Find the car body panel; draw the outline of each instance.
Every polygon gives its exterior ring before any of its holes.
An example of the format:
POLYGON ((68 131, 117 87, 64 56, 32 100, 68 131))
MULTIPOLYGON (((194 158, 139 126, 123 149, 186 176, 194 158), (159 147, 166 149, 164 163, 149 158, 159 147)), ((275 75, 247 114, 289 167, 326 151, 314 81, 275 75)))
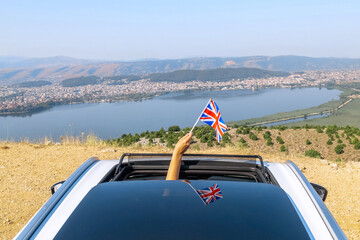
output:
POLYGON ((296 176, 291 170, 287 164, 275 163, 272 164, 270 163, 268 168, 275 177, 277 181, 280 186, 285 192, 289 194, 308 225, 316 240, 317 239, 333 239, 330 233, 323 220, 319 214, 314 204, 308 196, 307 192, 299 181, 296 176))
POLYGON ((324 222, 326 224, 329 231, 332 235, 334 239, 346 239, 346 236, 324 203, 312 185, 306 178, 304 175, 296 165, 296 164, 291 161, 287 161, 287 163, 286 163, 295 174, 303 186, 306 190, 309 196, 313 202, 324 222))
POLYGON ((15 237, 14 239, 29 239, 33 238, 34 233, 40 229, 41 229, 40 225, 45 221, 45 219, 49 217, 57 204, 62 201, 63 197, 68 191, 69 189, 73 188, 75 182, 79 180, 83 174, 85 172, 95 164, 99 160, 96 158, 91 158, 83 163, 64 183, 59 189, 43 206, 31 219, 15 237))
POLYGON ((136 181, 123 181, 102 183, 93 188, 77 207, 56 236, 54 240, 61 239, 114 239, 118 238, 129 239, 237 239, 296 239, 303 240, 312 238, 305 225, 288 196, 280 187, 264 183, 204 180, 183 181, 179 180, 170 181, 156 180, 140 180, 136 181), (220 192, 218 197, 206 205, 197 191, 214 186, 220 192))
MULTIPOLYGON (((119 163, 119 160, 103 160, 99 161, 92 159, 92 163, 86 162, 70 177, 38 212, 14 239, 53 239, 57 233, 78 205, 90 190, 101 182, 104 177, 113 167, 119 163), (36 220, 42 218, 41 226, 36 220), (77 180, 75 182, 73 175, 76 175, 77 180), (58 201, 54 205, 54 198, 58 201), (66 185, 68 189, 64 192, 66 185), (46 215, 44 219, 44 211, 46 215)), ((288 195, 295 207, 313 235, 315 239, 346 239, 346 237, 337 223, 316 192, 294 163, 277 163, 265 162, 264 164, 268 172, 275 181, 274 185, 279 185, 288 195)), ((235 162, 238 160, 226 159, 220 159, 214 161, 223 162, 235 162)), ((124 159, 123 164, 128 163, 128 159, 124 159)), ((189 158, 184 156, 184 159, 189 158)))

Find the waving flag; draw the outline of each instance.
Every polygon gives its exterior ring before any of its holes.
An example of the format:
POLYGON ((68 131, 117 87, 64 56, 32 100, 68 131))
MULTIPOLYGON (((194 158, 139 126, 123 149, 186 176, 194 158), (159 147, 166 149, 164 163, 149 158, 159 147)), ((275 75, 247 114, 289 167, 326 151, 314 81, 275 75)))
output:
POLYGON ((223 198, 223 196, 220 190, 220 189, 216 183, 215 182, 214 186, 211 186, 205 189, 199 190, 197 190, 197 192, 200 196, 206 205, 207 205, 210 203, 214 202, 219 199, 223 198))
POLYGON ((215 130, 217 140, 219 143, 221 139, 227 128, 221 116, 220 111, 216 103, 211 99, 200 117, 200 120, 204 122, 214 128, 215 130))

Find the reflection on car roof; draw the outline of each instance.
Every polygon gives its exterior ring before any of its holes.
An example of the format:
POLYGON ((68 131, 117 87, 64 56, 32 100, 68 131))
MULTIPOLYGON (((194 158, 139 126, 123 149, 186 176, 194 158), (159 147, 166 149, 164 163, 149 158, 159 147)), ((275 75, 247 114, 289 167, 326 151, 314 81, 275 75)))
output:
POLYGON ((104 183, 94 187, 85 197, 58 233, 55 239, 311 239, 301 219, 286 193, 281 188, 269 184, 240 182, 194 180, 190 184, 183 181, 168 181, 157 180, 153 181, 132 181, 104 183), (222 198, 206 205, 194 190, 204 189, 216 184, 221 190, 222 198))

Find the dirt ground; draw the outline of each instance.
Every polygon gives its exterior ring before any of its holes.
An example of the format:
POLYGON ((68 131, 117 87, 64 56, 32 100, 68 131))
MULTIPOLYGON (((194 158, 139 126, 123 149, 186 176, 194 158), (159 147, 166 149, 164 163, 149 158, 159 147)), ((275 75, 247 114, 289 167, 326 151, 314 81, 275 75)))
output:
MULTIPOLYGON (((116 148, 105 146, 73 145, 50 145, 22 143, 10 143, 2 142, 0 146, 0 239, 10 239, 14 237, 36 212, 51 196, 50 186, 56 182, 64 180, 84 162, 91 157, 96 156, 102 159, 117 159, 125 152, 169 152, 169 149, 158 147, 116 148)), ((299 153, 273 153, 266 151, 253 150, 246 148, 229 147, 223 148, 215 147, 211 149, 189 150, 195 152, 241 154, 261 154, 266 161, 280 161, 291 160, 295 162, 311 182, 317 183, 327 188, 329 192, 326 204, 335 218, 342 228, 349 239, 360 239, 360 162, 343 162, 336 164, 330 161, 317 159, 307 158, 299 153)))

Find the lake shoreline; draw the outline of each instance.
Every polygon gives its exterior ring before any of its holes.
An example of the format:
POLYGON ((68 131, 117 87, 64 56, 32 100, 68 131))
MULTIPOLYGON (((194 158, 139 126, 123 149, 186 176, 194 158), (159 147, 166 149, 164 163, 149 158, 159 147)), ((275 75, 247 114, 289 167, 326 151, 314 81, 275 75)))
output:
POLYGON ((286 87, 278 88, 280 87, 268 87, 260 88, 255 90, 251 89, 200 89, 182 90, 174 92, 165 91, 148 94, 141 94, 144 96, 138 96, 137 94, 133 95, 127 95, 118 97, 120 98, 102 99, 103 98, 87 100, 81 99, 74 99, 63 101, 53 102, 55 101, 46 102, 32 106, 27 107, 19 111, 6 109, 0 110, 0 118, 5 117, 26 117, 49 110, 57 106, 63 106, 76 104, 95 103, 106 103, 129 102, 134 102, 148 100, 153 99, 153 98, 171 93, 195 93, 213 91, 233 91, 246 90, 257 91, 267 89, 294 89, 311 88, 315 87, 304 87, 298 86, 300 87, 294 87, 290 88, 286 87))
POLYGON ((12 139, 16 141, 23 139, 43 139, 47 137, 56 140, 61 136, 79 136, 83 133, 95 135, 102 139, 116 138, 124 134, 133 134, 147 131, 155 131, 163 127, 165 129, 170 126, 177 125, 182 128, 192 126, 209 98, 213 98, 219 106, 223 119, 227 124, 240 119, 249 119, 262 117, 281 112, 287 112, 299 109, 306 109, 333 101, 338 101, 341 91, 336 89, 302 88, 295 89, 273 88, 268 88, 256 91, 246 90, 203 91, 199 92, 187 91, 163 94, 145 100, 108 103, 85 103, 66 105, 58 105, 48 110, 26 117, 0 117, 0 140, 12 139))

